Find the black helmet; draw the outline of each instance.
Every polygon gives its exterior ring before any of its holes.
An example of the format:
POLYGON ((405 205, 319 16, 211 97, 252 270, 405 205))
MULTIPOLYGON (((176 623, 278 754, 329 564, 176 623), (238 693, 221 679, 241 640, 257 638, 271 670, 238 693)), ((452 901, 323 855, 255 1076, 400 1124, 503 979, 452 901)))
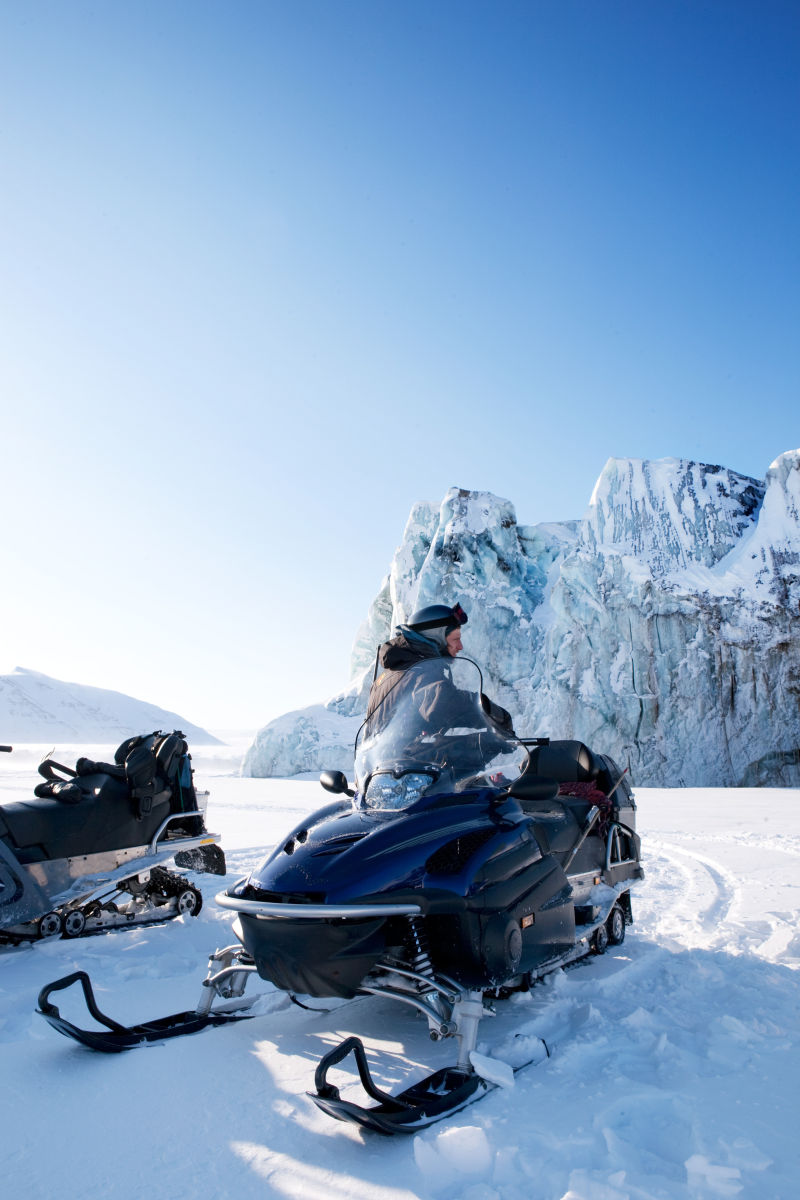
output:
POLYGON ((412 614, 407 623, 408 627, 423 634, 443 626, 445 636, 453 630, 465 624, 469 618, 459 603, 451 607, 440 604, 426 606, 412 614))

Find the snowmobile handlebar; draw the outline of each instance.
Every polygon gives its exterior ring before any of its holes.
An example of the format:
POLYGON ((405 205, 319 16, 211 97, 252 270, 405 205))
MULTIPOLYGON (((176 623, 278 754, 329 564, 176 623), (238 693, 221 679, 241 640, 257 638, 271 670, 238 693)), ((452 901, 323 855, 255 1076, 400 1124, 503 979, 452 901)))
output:
POLYGON ((8 745, 0 745, 0 752, 8 752, 8 753, 12 752, 12 746, 8 745))

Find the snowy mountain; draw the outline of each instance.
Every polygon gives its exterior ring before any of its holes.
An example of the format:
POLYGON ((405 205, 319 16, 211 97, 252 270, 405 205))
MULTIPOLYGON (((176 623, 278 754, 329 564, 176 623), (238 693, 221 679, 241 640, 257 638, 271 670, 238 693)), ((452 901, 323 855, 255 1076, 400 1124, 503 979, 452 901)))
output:
POLYGON ((630 766, 635 782, 652 786, 790 786, 800 784, 800 646, 797 635, 800 600, 800 452, 781 454, 761 482, 719 466, 669 459, 655 461, 610 459, 597 482, 582 521, 526 526, 518 524, 513 504, 490 494, 451 488, 438 509, 428 503, 415 505, 385 581, 354 641, 350 687, 323 705, 279 718, 259 732, 244 762, 244 774, 262 776, 351 767, 353 738, 364 713, 377 646, 414 610, 429 603, 460 601, 469 612, 464 651, 483 666, 487 692, 512 712, 518 733, 529 736, 576 737, 630 766))
POLYGON ((174 713, 117 692, 58 680, 18 666, 11 674, 0 676, 0 736, 4 742, 82 742, 91 743, 120 742, 131 735, 161 729, 181 729, 191 744, 210 744, 219 742, 211 734, 174 713))

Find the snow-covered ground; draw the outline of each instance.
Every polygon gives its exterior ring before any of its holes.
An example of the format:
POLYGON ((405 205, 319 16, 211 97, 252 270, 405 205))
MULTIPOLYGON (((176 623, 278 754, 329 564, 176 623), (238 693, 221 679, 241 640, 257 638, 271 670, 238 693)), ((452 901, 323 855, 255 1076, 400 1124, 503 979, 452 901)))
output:
MULTIPOLYGON (((199 917, 72 942, 60 940, 0 951, 0 1172, 3 1195, 30 1200, 112 1200, 285 1197, 374 1200, 676 1200, 740 1196, 745 1200, 793 1200, 800 1191, 797 1084, 800 1073, 800 871, 800 790, 638 790, 637 796, 647 878, 634 897, 635 923, 623 945, 498 1006, 498 1017, 480 1027, 486 1051, 516 1034, 546 1038, 552 1057, 516 1075, 516 1083, 415 1137, 386 1139, 328 1119, 306 1098, 318 1057, 350 1032, 386 1056, 388 1080, 442 1061, 450 1046, 430 1044, 423 1019, 387 1001, 313 1002, 329 1012, 308 1013, 273 991, 252 1021, 116 1056, 98 1056, 60 1037, 33 1011, 42 985, 81 967, 91 973, 101 1008, 121 1021, 133 1022, 195 1006, 209 951, 231 942, 231 915, 212 903, 223 879, 196 876, 207 900, 199 917)), ((316 783, 238 778, 233 773, 240 748, 194 751, 197 784, 211 789, 208 824, 223 835, 231 881, 248 870, 298 818, 326 801, 316 783)), ((29 795, 40 750, 22 748, 0 761, 0 801, 29 795)), ((109 749, 81 747, 74 752, 100 757, 109 749)), ((55 756, 71 764, 76 754, 61 747, 55 756)), ((78 1020, 64 992, 61 1011, 78 1020)))

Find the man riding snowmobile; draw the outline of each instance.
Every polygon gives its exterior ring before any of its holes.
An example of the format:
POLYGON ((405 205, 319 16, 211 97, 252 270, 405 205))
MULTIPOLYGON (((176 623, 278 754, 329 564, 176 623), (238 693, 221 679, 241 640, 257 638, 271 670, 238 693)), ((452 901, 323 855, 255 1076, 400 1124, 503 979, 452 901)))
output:
MULTIPOLYGON (((386 725, 399 703, 407 701, 409 689, 414 699, 413 707, 419 715, 420 731, 435 732, 446 717, 448 724, 474 728, 476 720, 473 698, 455 686, 448 661, 462 652, 461 627, 467 623, 469 617, 459 602, 451 607, 441 604, 427 606, 415 612, 406 624, 397 627, 394 638, 381 645, 376 656, 375 675, 369 697, 365 730, 365 738, 373 736, 386 725), (379 663, 384 669, 377 673, 379 663)), ((508 736, 514 736, 510 713, 481 693, 481 706, 490 719, 508 736)))
POLYGON ((325 771, 319 781, 335 800, 297 823, 251 871, 215 897, 220 906, 235 913, 234 943, 212 953, 197 1008, 126 1027, 99 1011, 87 973, 77 971, 42 988, 38 1011, 56 1030, 96 1050, 116 1052, 251 1016, 256 1002, 243 997, 247 981, 256 974, 306 1007, 303 997, 351 999, 359 995, 387 998, 425 1016, 431 1041, 455 1039, 455 1061, 393 1095, 376 1086, 364 1044, 354 1035, 329 1049, 315 1069, 313 1101, 324 1113, 383 1133, 414 1132, 465 1106, 522 1066, 479 1052, 478 1025, 504 995, 525 991, 546 974, 623 941, 632 917, 630 891, 643 876, 633 793, 613 759, 575 740, 519 737, 500 728, 510 718, 484 697, 477 664, 458 655, 464 610, 437 605, 417 613, 379 653, 384 672, 375 680, 367 720, 357 739, 351 788, 343 771, 325 771), (79 984, 96 1027, 85 1030, 62 1016, 51 995, 79 984), (375 1104, 368 1106, 340 1092, 328 1075, 353 1054, 362 1088, 375 1104))

